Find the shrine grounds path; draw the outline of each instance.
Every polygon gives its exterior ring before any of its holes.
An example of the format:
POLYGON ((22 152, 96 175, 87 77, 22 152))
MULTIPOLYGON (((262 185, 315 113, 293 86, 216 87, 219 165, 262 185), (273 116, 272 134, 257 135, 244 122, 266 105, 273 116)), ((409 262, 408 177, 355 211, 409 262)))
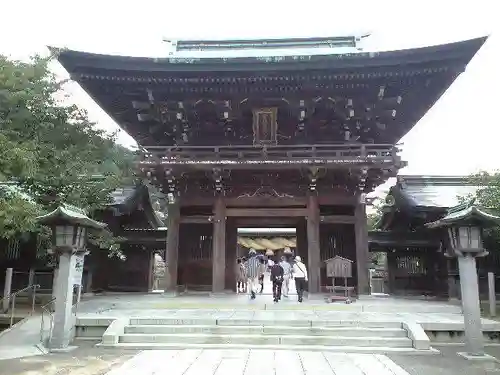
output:
MULTIPOLYGON (((366 354, 273 350, 218 349, 214 350, 193 349, 179 350, 151 350, 143 351, 118 348, 96 347, 93 341, 79 341, 77 349, 68 353, 28 353, 22 358, 0 360, 0 375, 150 375, 155 374, 182 375, 254 375, 317 375, 459 375, 500 374, 500 362, 469 362, 455 354, 464 348, 460 345, 450 346, 433 346, 441 352, 434 355, 366 354)), ((270 295, 259 296, 256 301, 250 301, 246 295, 171 297, 159 294, 139 295, 122 295, 89 297, 78 306, 78 316, 88 316, 113 317, 137 315, 173 316, 188 319, 204 315, 233 314, 261 319, 295 318, 322 319, 348 317, 352 319, 387 319, 410 320, 439 323, 458 323, 462 318, 459 306, 440 302, 389 299, 370 299, 358 301, 350 305, 338 304, 327 304, 320 299, 314 299, 298 304, 294 299, 275 305, 270 295)), ((36 345, 39 330, 38 317, 34 317, 14 331, 0 337, 0 349, 5 349, 14 342, 18 348, 36 345)), ((487 353, 500 359, 500 346, 488 346, 487 353)), ((500 323, 484 320, 482 324, 491 325, 500 323)))
MULTIPOLYGON (((95 347, 95 342, 82 342, 77 349, 69 353, 61 353, 17 359, 0 360, 0 375, 148 375, 152 374, 185 375, 269 375, 406 375, 487 375, 500 374, 500 363, 490 362, 469 362, 457 356, 456 352, 463 350, 461 346, 451 347, 438 347, 442 354, 429 356, 350 354, 333 353, 243 350, 192 350, 144 351, 107 349, 95 347)), ((500 348, 490 347, 486 350, 490 355, 500 357, 500 348)))

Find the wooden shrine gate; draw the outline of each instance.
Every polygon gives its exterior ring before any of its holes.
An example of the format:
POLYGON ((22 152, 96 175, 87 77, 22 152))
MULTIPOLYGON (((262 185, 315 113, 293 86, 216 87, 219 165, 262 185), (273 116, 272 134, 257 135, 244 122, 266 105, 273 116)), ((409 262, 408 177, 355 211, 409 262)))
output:
POLYGON ((324 291, 329 284, 325 272, 325 260, 337 255, 350 259, 354 262, 354 271, 353 278, 349 280, 349 286, 368 289, 367 245, 363 230, 366 226, 364 212, 354 206, 336 206, 344 214, 333 215, 333 206, 319 205, 317 196, 312 195, 302 201, 304 207, 293 207, 282 205, 278 207, 252 207, 237 207, 232 199, 217 198, 212 206, 192 206, 172 205, 169 211, 167 245, 167 288, 172 289, 222 292, 226 290, 236 291, 236 279, 235 268, 237 255, 237 227, 291 227, 296 229, 297 244, 296 255, 300 255, 307 265, 309 274, 309 290, 314 293, 324 291))

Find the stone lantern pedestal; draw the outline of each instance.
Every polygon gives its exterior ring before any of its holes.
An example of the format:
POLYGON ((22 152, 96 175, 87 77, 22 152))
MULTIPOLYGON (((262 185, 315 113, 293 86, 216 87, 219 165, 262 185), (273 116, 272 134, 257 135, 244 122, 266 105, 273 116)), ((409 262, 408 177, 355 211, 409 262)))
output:
POLYGON ((482 248, 482 229, 488 226, 497 225, 500 221, 500 217, 495 216, 471 204, 463 204, 449 210, 444 218, 426 225, 430 228, 446 228, 449 238, 446 244, 447 256, 456 257, 458 261, 461 293, 462 309, 464 317, 465 345, 466 351, 457 354, 469 360, 497 360, 484 352, 484 341, 482 329, 476 258, 485 256, 489 253, 482 248))
POLYGON ((51 351, 66 351, 71 350, 70 344, 73 338, 76 317, 73 313, 73 286, 81 284, 83 261, 79 261, 86 252, 85 243, 88 229, 103 229, 106 224, 95 221, 86 216, 85 211, 73 206, 63 204, 49 214, 37 218, 38 222, 52 227, 52 236, 53 252, 57 257, 58 265, 56 283, 53 287, 55 291, 55 303, 53 325, 49 330, 48 345, 51 351))

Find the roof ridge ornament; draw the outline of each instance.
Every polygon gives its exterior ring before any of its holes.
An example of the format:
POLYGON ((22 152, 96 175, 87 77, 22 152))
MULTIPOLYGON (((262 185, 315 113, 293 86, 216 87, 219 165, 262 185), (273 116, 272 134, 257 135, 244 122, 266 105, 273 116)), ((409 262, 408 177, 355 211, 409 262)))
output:
POLYGON ((360 33, 362 34, 343 35, 324 37, 275 38, 243 39, 201 39, 189 40, 164 38, 163 41, 169 45, 170 49, 170 55, 176 52, 193 51, 197 52, 204 51, 244 50, 251 49, 292 49, 315 48, 337 48, 342 47, 359 48, 359 42, 364 38, 370 36, 370 33, 360 33))

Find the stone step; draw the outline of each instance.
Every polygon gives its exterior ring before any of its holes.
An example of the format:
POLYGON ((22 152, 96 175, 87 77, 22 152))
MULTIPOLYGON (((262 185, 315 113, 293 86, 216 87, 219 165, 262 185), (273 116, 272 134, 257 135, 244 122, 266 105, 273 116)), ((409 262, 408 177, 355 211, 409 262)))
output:
POLYGON ((116 344, 96 344, 101 347, 109 347, 133 350, 166 349, 174 350, 189 349, 214 349, 218 350, 241 349, 279 350, 296 351, 310 351, 333 352, 347 353, 386 354, 425 355, 440 354, 440 352, 433 348, 426 350, 419 350, 412 347, 387 347, 379 346, 375 347, 363 346, 333 346, 311 345, 258 345, 236 344, 207 344, 171 343, 125 343, 121 342, 116 344))
POLYGON ((162 318, 130 318, 129 326, 138 326, 153 325, 157 326, 164 325, 194 325, 241 326, 249 326, 272 327, 276 326, 299 327, 351 327, 374 328, 402 328, 401 322, 393 321, 365 321, 343 320, 282 320, 260 319, 254 319, 250 320, 246 319, 184 319, 162 318))
POLYGON ((308 336, 330 336, 353 337, 408 337, 407 332, 401 328, 334 327, 302 327, 280 326, 229 326, 207 325, 138 325, 134 326, 125 326, 125 334, 220 334, 225 335, 240 334, 253 334, 270 335, 287 336, 291 335, 308 336))
POLYGON ((124 334, 119 336, 118 343, 127 343, 146 344, 157 343, 180 344, 228 344, 251 345, 309 345, 332 346, 375 347, 412 348, 412 341, 406 337, 369 337, 321 336, 287 335, 275 335, 249 334, 245 335, 241 334, 124 334))

